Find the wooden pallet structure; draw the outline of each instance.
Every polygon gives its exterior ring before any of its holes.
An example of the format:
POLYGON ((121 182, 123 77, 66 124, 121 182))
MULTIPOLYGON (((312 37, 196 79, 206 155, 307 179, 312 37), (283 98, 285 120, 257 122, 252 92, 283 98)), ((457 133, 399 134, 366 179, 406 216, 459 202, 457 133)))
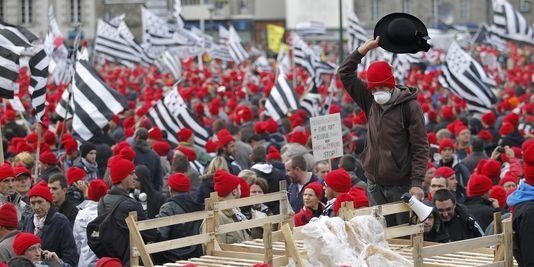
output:
MULTIPOLYGON (((140 257, 144 266, 154 266, 150 255, 156 253, 194 245, 201 244, 205 246, 205 255, 201 257, 178 261, 174 263, 168 263, 164 266, 182 266, 188 263, 192 263, 196 265, 209 267, 216 266, 250 266, 256 263, 268 263, 274 266, 283 266, 288 264, 288 260, 293 257, 296 262, 300 260, 299 249, 293 240, 290 227, 291 219, 289 212, 286 184, 284 180, 280 185, 280 191, 259 196, 230 200, 220 200, 216 193, 212 193, 205 203, 205 210, 186 214, 164 217, 141 221, 137 221, 135 212, 131 213, 126 219, 130 234, 131 254, 131 266, 139 266, 140 257), (184 223, 197 221, 203 219, 205 226, 205 231, 201 234, 149 244, 145 244, 141 236, 140 231, 184 223), (227 224, 219 224, 218 215, 220 211, 263 203, 273 202, 277 200, 280 204, 280 214, 246 221, 227 224), (248 241, 242 244, 219 244, 216 239, 216 235, 243 230, 258 227, 263 227, 263 240, 248 241), (273 231, 273 226, 279 227, 279 231, 273 231)), ((300 252, 302 252, 302 245, 300 245, 300 252)))
MULTIPOLYGON (((500 213, 494 213, 495 231, 493 235, 448 243, 435 243, 423 241, 423 228, 422 224, 412 225, 403 225, 385 228, 385 235, 391 249, 397 252, 409 260, 413 262, 415 267, 426 266, 507 266, 505 267, 517 266, 513 259, 513 248, 512 241, 513 233, 510 219, 502 223, 500 213), (409 236, 409 240, 395 238, 409 236)), ((352 203, 343 203, 339 216, 345 220, 351 220, 354 216, 365 215, 384 216, 407 212, 411 212, 409 206, 402 202, 360 209, 352 209, 352 203)))

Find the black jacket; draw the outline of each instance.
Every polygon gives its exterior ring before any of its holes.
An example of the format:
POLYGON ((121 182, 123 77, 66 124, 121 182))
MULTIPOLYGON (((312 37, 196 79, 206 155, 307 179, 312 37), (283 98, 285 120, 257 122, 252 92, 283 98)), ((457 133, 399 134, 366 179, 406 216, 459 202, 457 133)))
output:
POLYGON ((61 169, 57 166, 52 166, 43 171, 43 173, 41 173, 37 181, 35 182, 39 182, 40 180, 44 180, 48 183, 48 178, 56 174, 60 174, 63 173, 61 169))
POLYGON ((488 156, 483 151, 481 152, 473 152, 468 156, 462 160, 462 162, 466 167, 469 171, 469 172, 473 173, 474 169, 481 159, 488 159, 488 156))
MULTIPOLYGON (((100 215, 109 212, 116 202, 121 200, 122 198, 126 198, 117 208, 113 214, 113 216, 122 230, 124 235, 128 235, 129 231, 125 220, 128 216, 130 212, 134 211, 137 212, 137 217, 138 221, 147 219, 146 213, 144 211, 142 205, 138 202, 130 198, 127 191, 117 186, 112 186, 108 193, 100 201, 98 205, 98 214, 100 215)), ((157 241, 158 237, 157 229, 150 229, 152 230, 142 231, 141 234, 145 243, 157 241)), ((123 254, 122 261, 125 266, 129 266, 130 254, 130 250, 126 249, 123 254)))
MULTIPOLYGON (((201 204, 195 202, 188 193, 181 193, 168 200, 161 208, 158 217, 163 217, 189 213, 204 210, 201 204)), ((186 260, 195 257, 199 257, 203 254, 201 245, 195 245, 193 246, 185 247, 155 254, 153 257, 156 264, 161 264, 170 262, 174 262, 178 260, 186 260)), ((176 239, 199 234, 202 221, 198 221, 164 227, 158 229, 161 235, 162 240, 176 239)))
POLYGON ((59 212, 64 215, 68 218, 72 227, 73 225, 79 210, 76 206, 80 203, 76 203, 72 200, 67 197, 66 197, 64 202, 63 203, 58 209, 59 212))
POLYGON ((482 229, 484 231, 493 220, 493 213, 498 211, 498 209, 493 208, 491 201, 487 199, 480 197, 473 197, 465 199, 467 200, 464 203, 469 212, 475 219, 482 229))
POLYGON ((483 231, 480 227, 476 221, 468 212, 465 207, 460 204, 456 204, 455 215, 450 221, 442 223, 450 237, 450 241, 456 241, 479 237, 483 236, 483 231))
POLYGON ((534 255, 533 251, 534 245, 534 240, 532 232, 534 228, 534 201, 522 203, 516 206, 515 210, 512 216, 512 225, 514 232, 513 243, 514 241, 514 256, 520 267, 521 266, 534 266, 534 255))
POLYGON ((28 134, 27 133, 26 129, 22 126, 13 121, 9 122, 6 122, 5 126, 3 128, 3 135, 7 140, 11 140, 14 137, 24 137, 28 134))
POLYGON ((161 192, 161 188, 163 183, 163 173, 160 161, 160 157, 154 152, 150 146, 146 141, 137 140, 133 147, 136 153, 136 156, 134 161, 135 165, 144 165, 148 168, 150 172, 151 182, 154 189, 161 192))
MULTIPOLYGON (((45 222, 43 230, 38 234, 41 239, 41 246, 43 250, 48 250, 56 253, 60 259, 72 266, 77 266, 79 256, 77 252, 76 244, 73 235, 72 226, 67 217, 57 211, 55 207, 51 207, 46 216, 45 222)), ((26 217, 24 223, 23 232, 34 233, 35 227, 33 221, 34 214, 32 212, 31 216, 26 217)))
POLYGON ((200 181, 200 185, 195 193, 194 199, 195 201, 196 202, 201 204, 204 205, 205 199, 210 197, 210 193, 215 191, 214 190, 214 186, 213 175, 210 174, 200 177, 201 183, 200 181))
POLYGON ((158 214, 162 205, 165 203, 165 198, 162 193, 156 191, 153 187, 150 179, 150 175, 149 171, 147 167, 143 165, 138 165, 135 169, 136 174, 141 185, 141 191, 146 193, 147 197, 147 208, 146 212, 149 220, 155 218, 158 214))
MULTIPOLYGON (((262 178, 266 180, 268 184, 268 192, 263 193, 280 192, 279 182, 285 180, 286 174, 276 168, 272 165, 267 163, 256 163, 250 168, 255 172, 258 178, 262 178)), ((279 202, 268 202, 270 203, 265 203, 274 214, 279 214, 279 202)))

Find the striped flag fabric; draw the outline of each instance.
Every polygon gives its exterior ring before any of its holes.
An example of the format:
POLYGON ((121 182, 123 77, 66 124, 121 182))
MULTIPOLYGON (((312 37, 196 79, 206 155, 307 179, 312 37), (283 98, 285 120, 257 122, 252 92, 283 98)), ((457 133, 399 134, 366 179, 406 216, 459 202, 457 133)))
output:
POLYGON ((230 26, 229 29, 230 34, 229 36, 228 43, 227 43, 230 55, 232 57, 233 61, 239 64, 245 61, 249 56, 249 55, 241 43, 241 39, 235 30, 233 26, 230 26))
POLYGON ((157 16, 144 7, 142 7, 143 40, 143 44, 144 43, 148 44, 150 49, 151 53, 157 56, 162 53, 169 48, 172 47, 180 46, 189 44, 189 41, 186 37, 176 33, 174 29, 162 18, 157 16))
POLYGON ((361 24, 361 23, 356 15, 353 11, 347 12, 347 18, 348 22, 347 26, 348 40, 348 49, 350 54, 359 47, 362 43, 366 42, 369 38, 368 34, 361 24))
POLYGON ((159 58, 157 60, 156 66, 158 66, 163 73, 170 73, 176 81, 180 80, 182 71, 181 63, 179 59, 168 51, 165 51, 165 52, 161 54, 159 58))
POLYGON ((212 49, 208 52, 211 57, 224 61, 233 61, 233 60, 229 52, 229 48, 223 45, 213 45, 212 49))
POLYGON ((56 106, 55 113, 63 120, 67 120, 71 118, 72 118, 74 109, 74 100, 71 95, 69 90, 71 89, 67 88, 62 92, 61 98, 59 102, 56 106))
POLYGON ((38 51, 35 55, 30 58, 29 63, 29 68, 31 76, 29 90, 32 106, 35 112, 36 120, 40 122, 43 115, 45 111, 46 93, 46 87, 48 80, 49 73, 48 70, 49 62, 49 58, 47 54, 43 45, 40 45, 38 51))
POLYGON ((174 144, 179 144, 176 134, 181 128, 188 128, 192 130, 194 135, 194 145, 200 148, 204 148, 206 143, 210 136, 208 130, 202 126, 191 113, 188 109, 186 104, 176 88, 173 88, 166 96, 161 99, 148 111, 147 116, 154 124, 167 133, 167 139, 174 144))
POLYGON ((0 22, 0 97, 11 99, 14 97, 14 90, 19 87, 15 82, 19 74, 21 54, 27 50, 30 46, 23 34, 19 31, 19 27, 13 26, 3 22, 0 22))
POLYGON ((301 22, 296 24, 295 29, 296 33, 302 36, 313 35, 321 35, 326 33, 326 27, 324 23, 323 22, 315 21, 304 21, 306 22, 301 22))
POLYGON ((482 66, 477 62, 454 41, 449 48, 446 58, 442 66, 439 81, 441 85, 466 101, 468 110, 475 112, 484 113, 489 112, 496 102, 496 97, 492 90, 495 86, 495 81, 490 78, 485 72, 482 66))
POLYGON ((336 78, 334 77, 332 77, 328 90, 328 93, 323 106, 323 114, 329 114, 330 108, 332 104, 334 97, 335 92, 339 91, 338 90, 338 88, 336 86, 336 78))
POLYGON ((394 76, 398 83, 402 84, 406 78, 411 68, 412 64, 416 64, 422 62, 423 62, 423 53, 411 54, 398 54, 394 53, 390 55, 392 57, 390 61, 393 71, 394 76))
POLYGON ((501 37, 509 40, 521 42, 528 44, 534 44, 534 31, 532 26, 530 26, 520 12, 513 7, 507 0, 492 0, 493 14, 493 21, 491 27, 491 31, 501 37))
POLYGON ((99 18, 97 25, 97 35, 95 41, 95 52, 103 55, 110 60, 128 67, 132 67, 136 64, 141 64, 142 55, 134 48, 130 44, 125 38, 123 38, 119 32, 118 28, 100 19, 99 18))
POLYGON ((117 27, 118 32, 121 38, 125 40, 128 43, 130 47, 134 49, 141 58, 141 64, 146 67, 150 66, 154 62, 154 58, 149 54, 135 41, 135 37, 134 36, 131 32, 125 21, 120 21, 117 27))
POLYGON ((491 45, 498 49, 500 51, 506 51, 506 41, 491 31, 489 27, 485 24, 482 24, 477 31, 473 36, 472 41, 474 43, 491 45))
MULTIPOLYGON (((103 127, 105 127, 112 118, 127 107, 127 99, 118 92, 107 85, 99 76, 96 70, 91 66, 87 60, 82 59, 76 62, 75 73, 72 84, 73 118, 73 135, 80 140, 86 141, 92 138, 96 134, 101 133, 103 127)), ((61 116, 65 114, 57 113, 61 116)), ((68 102, 68 95, 66 100, 68 102)), ((62 96, 62 103, 64 99, 62 96)))
POLYGON ((315 86, 320 86, 323 82, 322 75, 327 74, 334 75, 336 67, 335 65, 321 60, 319 56, 296 34, 292 34, 292 40, 295 64, 302 67, 314 78, 315 86))
POLYGON ((317 93, 307 92, 304 96, 300 101, 300 105, 302 109, 303 109, 308 113, 310 117, 313 117, 321 115, 322 111, 321 102, 321 96, 317 93))
POLYGON ((268 98, 265 105, 266 110, 270 117, 277 121, 281 118, 288 114, 289 111, 293 110, 297 110, 299 107, 299 102, 296 94, 288 82, 286 77, 284 73, 280 72, 278 75, 275 85, 271 90, 268 98))

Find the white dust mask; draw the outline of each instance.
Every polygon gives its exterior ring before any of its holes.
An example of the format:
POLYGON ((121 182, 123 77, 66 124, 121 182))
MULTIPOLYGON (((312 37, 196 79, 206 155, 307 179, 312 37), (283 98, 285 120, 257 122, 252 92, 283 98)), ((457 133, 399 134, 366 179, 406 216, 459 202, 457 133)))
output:
POLYGON ((373 94, 373 95, 375 102, 381 105, 386 104, 391 98, 391 92, 383 91, 379 91, 374 93, 373 94))

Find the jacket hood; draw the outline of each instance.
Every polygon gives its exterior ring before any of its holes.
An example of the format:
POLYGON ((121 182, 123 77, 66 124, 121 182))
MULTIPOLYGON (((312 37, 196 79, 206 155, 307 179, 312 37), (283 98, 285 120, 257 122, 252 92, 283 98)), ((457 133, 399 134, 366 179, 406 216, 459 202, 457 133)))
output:
POLYGON ((135 148, 139 149, 142 153, 146 153, 150 151, 152 149, 148 143, 149 142, 147 142, 143 140, 139 140, 135 142, 135 148))
POLYGON ((416 100, 419 92, 419 89, 414 87, 409 87, 400 85, 395 88, 398 90, 400 90, 400 94, 396 100, 393 105, 395 105, 412 100, 416 100))

